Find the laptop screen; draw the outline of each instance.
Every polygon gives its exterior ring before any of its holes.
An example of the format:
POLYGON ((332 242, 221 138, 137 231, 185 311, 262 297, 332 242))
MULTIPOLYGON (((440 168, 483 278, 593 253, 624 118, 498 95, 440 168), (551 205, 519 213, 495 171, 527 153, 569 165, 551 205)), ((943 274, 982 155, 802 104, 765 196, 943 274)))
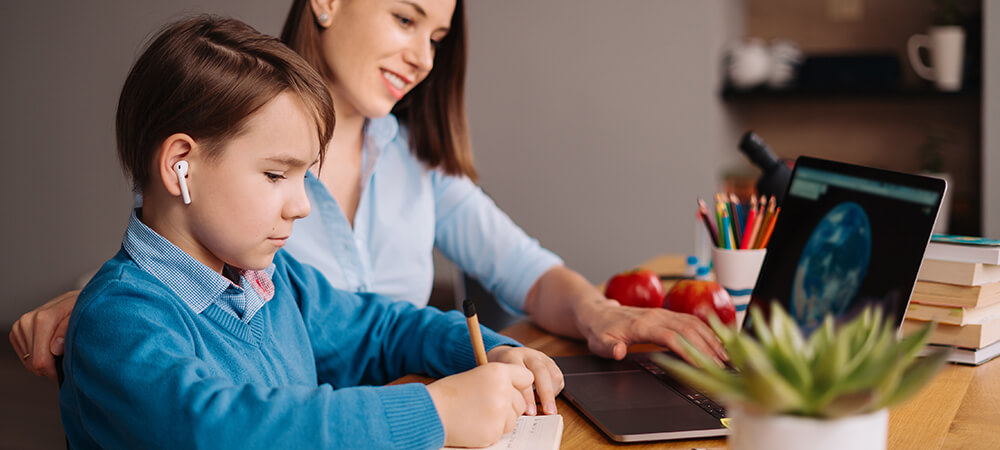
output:
MULTIPOLYGON (((943 180, 802 157, 797 160, 751 301, 767 315, 773 300, 782 305, 807 333, 821 325, 826 315, 831 314, 840 322, 850 319, 867 304, 881 305, 887 317, 895 318, 897 326, 902 321, 934 223, 945 187, 943 180)), ((748 314, 744 328, 753 327, 748 314)))

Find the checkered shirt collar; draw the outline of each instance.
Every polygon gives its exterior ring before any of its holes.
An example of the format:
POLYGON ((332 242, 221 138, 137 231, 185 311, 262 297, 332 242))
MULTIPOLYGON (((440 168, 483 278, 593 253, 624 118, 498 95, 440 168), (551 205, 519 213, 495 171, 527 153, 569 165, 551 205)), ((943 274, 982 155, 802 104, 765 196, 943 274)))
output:
POLYGON ((241 275, 239 287, 227 278, 204 265, 150 228, 140 221, 141 208, 135 208, 132 213, 123 241, 123 247, 133 260, 143 269, 161 281, 173 291, 193 310, 198 314, 202 313, 210 304, 219 302, 219 297, 226 291, 230 289, 247 296, 247 309, 243 313, 243 321, 247 322, 260 307, 274 296, 274 286, 270 278, 276 268, 273 263, 265 270, 244 270, 236 269, 241 275))

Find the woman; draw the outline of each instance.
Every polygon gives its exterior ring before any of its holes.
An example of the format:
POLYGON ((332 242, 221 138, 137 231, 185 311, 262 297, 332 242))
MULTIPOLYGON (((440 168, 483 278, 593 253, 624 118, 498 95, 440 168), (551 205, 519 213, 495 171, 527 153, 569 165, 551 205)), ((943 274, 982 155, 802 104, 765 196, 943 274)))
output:
MULTIPOLYGON (((605 297, 577 273, 563 266, 560 259, 525 234, 474 183, 476 175, 471 156, 463 98, 466 52, 463 0, 294 0, 281 37, 324 76, 334 99, 336 126, 324 168, 305 180, 314 211, 297 225, 287 247, 295 257, 320 269, 336 288, 375 292, 421 305, 427 304, 433 278, 432 249, 436 246, 462 270, 475 276, 499 299, 513 309, 527 313, 535 323, 555 334, 586 339, 591 352, 620 360, 631 343, 648 342, 666 346, 686 357, 678 339, 680 335, 705 352, 727 358, 713 332, 696 317, 660 309, 627 308, 605 297)), ((27 368, 38 374, 55 378, 53 354, 62 354, 62 338, 77 292, 69 292, 22 316, 11 331, 10 340, 27 368)))

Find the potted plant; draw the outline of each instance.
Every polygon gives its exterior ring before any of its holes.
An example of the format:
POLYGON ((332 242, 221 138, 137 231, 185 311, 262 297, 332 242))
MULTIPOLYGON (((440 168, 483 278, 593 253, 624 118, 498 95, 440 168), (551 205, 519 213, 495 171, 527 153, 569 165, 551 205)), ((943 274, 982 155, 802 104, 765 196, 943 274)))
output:
POLYGON ((796 324, 780 306, 773 305, 769 323, 758 308, 750 308, 752 332, 739 333, 710 317, 711 326, 720 337, 737 372, 718 367, 710 358, 685 341, 683 346, 700 368, 661 354, 653 359, 674 376, 702 390, 726 405, 732 429, 729 444, 732 449, 881 449, 887 446, 888 408, 910 397, 933 377, 946 360, 946 349, 917 360, 918 352, 925 346, 934 324, 904 338, 898 339, 895 324, 884 320, 880 309, 867 308, 856 317, 838 328, 830 317, 806 339, 796 324))

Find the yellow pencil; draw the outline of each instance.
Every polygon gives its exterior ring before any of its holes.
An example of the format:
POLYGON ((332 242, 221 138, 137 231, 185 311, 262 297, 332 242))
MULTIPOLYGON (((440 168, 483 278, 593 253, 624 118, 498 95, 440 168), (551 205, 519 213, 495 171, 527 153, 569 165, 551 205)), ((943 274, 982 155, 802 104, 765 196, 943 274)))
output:
POLYGON ((471 342, 477 365, 483 365, 487 363, 487 357, 475 307, 473 302, 466 298, 463 302, 463 310, 465 314, 470 335, 471 342))

